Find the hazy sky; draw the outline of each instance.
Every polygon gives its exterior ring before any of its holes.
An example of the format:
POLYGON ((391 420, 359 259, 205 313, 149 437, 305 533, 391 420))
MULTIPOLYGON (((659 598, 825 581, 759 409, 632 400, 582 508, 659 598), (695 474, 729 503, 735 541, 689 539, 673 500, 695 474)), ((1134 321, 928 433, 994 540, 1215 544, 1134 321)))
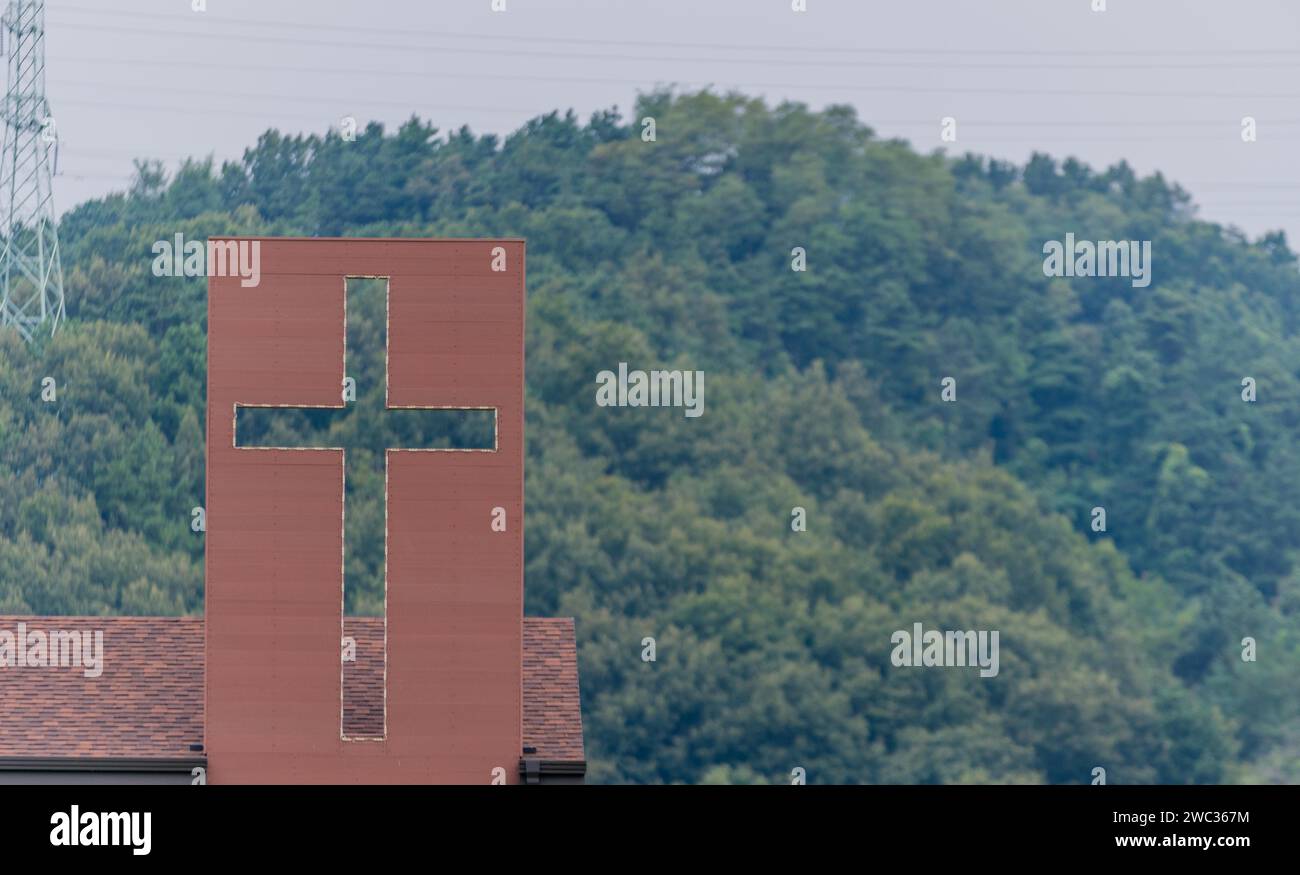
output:
POLYGON ((1285 227, 1294 249, 1300 245, 1300 8, 1298 0, 1107 0, 1105 13, 1092 12, 1092 0, 809 0, 807 13, 794 13, 789 0, 507 0, 505 12, 492 12, 492 0, 206 0, 206 12, 193 12, 191 0, 47 0, 47 90, 62 142, 55 193, 58 210, 128 184, 132 157, 158 157, 172 166, 183 156, 237 157, 263 130, 324 131, 346 115, 395 125, 415 112, 445 130, 466 123, 477 131, 504 133, 551 109, 629 108, 635 93, 661 84, 728 89, 811 104, 850 103, 881 135, 904 137, 924 152, 939 147, 940 118, 958 119, 957 152, 970 150, 1023 162, 1035 149, 1078 157, 1099 168, 1125 157, 1142 173, 1159 169, 1195 194, 1205 218, 1236 224, 1252 235, 1285 227), (1258 119, 1259 142, 1243 144, 1239 129, 1246 114, 1258 119))

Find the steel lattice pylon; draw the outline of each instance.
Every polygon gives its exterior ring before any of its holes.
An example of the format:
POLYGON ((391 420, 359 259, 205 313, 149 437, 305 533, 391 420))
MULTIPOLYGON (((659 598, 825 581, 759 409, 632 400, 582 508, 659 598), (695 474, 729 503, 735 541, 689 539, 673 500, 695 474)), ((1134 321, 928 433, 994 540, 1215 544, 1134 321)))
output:
POLYGON ((64 292, 52 196, 52 152, 57 149, 57 137, 45 93, 44 34, 44 0, 11 0, 0 22, 8 64, 7 92, 0 113, 4 124, 3 149, 0 155, 0 231, 4 245, 0 255, 0 324, 15 326, 27 341, 47 321, 52 334, 64 314, 64 292))

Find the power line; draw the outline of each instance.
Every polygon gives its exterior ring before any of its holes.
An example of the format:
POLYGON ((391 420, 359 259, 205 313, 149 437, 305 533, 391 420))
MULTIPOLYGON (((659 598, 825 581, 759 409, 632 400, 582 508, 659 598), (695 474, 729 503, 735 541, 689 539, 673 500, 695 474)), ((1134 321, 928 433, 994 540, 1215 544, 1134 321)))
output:
MULTIPOLYGON (((727 89, 739 91, 760 89, 838 91, 913 94, 1025 96, 1106 97, 1214 100, 1300 100, 1300 92, 1242 92, 1162 91, 1156 92, 1076 89, 970 88, 942 86, 855 85, 840 83, 753 82, 731 82, 678 80, 614 79, 603 76, 549 77, 531 74, 426 73, 419 75, 429 79, 460 79, 522 81, 549 81, 579 84, 624 85, 641 88, 670 87, 689 89, 727 89)), ((268 66, 258 68, 241 66, 233 69, 226 65, 176 62, 188 67, 207 67, 236 71, 256 69, 269 72, 364 73, 416 78, 416 74, 394 73, 386 71, 363 71, 352 68, 325 70, 268 66)), ((166 62, 138 62, 134 60, 106 59, 110 62, 124 63, 130 66, 157 66, 166 62)), ((474 107, 475 111, 481 111, 483 107, 474 107)))
MULTIPOLYGON (((60 97, 60 105, 83 106, 104 109, 125 109, 152 113, 165 112, 169 114, 196 115, 213 118, 213 109, 171 104, 143 104, 101 100, 82 100, 60 97)), ((338 119, 321 115, 311 115, 299 113, 286 113, 275 109, 262 112, 220 108, 221 117, 235 117, 264 119, 267 129, 280 129, 277 121, 288 120, 311 123, 318 126, 324 123, 337 122, 338 119)), ((494 113, 529 112, 525 110, 512 110, 482 107, 473 107, 474 111, 494 113)), ((178 93, 220 95, 224 93, 215 91, 199 92, 193 89, 182 89, 178 93)), ((377 119, 366 118, 364 114, 356 120, 360 129, 369 121, 381 121, 377 119)), ((420 107, 416 104, 404 103, 403 107, 431 108, 438 109, 440 105, 427 105, 420 107)), ((301 101, 305 99, 295 95, 291 99, 301 101)))
MULTIPOLYGON (((165 30, 154 28, 85 24, 77 22, 61 22, 63 28, 135 34, 152 34, 211 40, 230 40, 287 45, 317 46, 339 49, 374 49, 390 52, 435 52, 439 54, 501 55, 583 61, 590 60, 625 62, 751 64, 767 67, 800 67, 849 68, 870 67, 891 69, 899 65, 892 63, 848 61, 796 60, 768 58, 736 58, 628 55, 623 53, 588 53, 554 52, 512 48, 470 48, 448 45, 425 45, 305 39, 277 36, 198 32, 190 30, 165 30)), ((1080 68, 1100 72, 1097 68, 1084 65, 1080 68)), ((915 65, 932 69, 931 64, 915 65)))
MULTIPOLYGON (((739 91, 756 89, 838 91, 876 93, 967 95, 1141 98, 1215 100, 1300 100, 1300 92, 1125 91, 1121 90, 1009 88, 1005 87, 978 87, 874 85, 856 85, 842 83, 756 82, 732 82, 677 80, 657 80, 653 85, 701 89, 722 88, 739 91)), ((536 82, 543 81, 604 85, 613 84, 644 88, 651 84, 647 79, 615 79, 604 76, 580 76, 558 77, 532 74, 444 73, 407 74, 384 71, 363 71, 347 67, 334 70, 265 66, 260 68, 177 61, 185 67, 207 67, 235 72, 254 69, 271 72, 296 72, 387 75, 435 79, 439 78, 536 82)), ((108 59, 133 66, 157 66, 160 62, 143 62, 108 59)), ((435 46, 428 51, 444 51, 435 46)))
MULTIPOLYGON (((464 79, 517 82, 549 82, 572 84, 624 85, 635 88, 645 88, 649 82, 644 78, 630 79, 616 79, 605 76, 545 76, 534 73, 504 74, 435 71, 425 72, 338 67, 330 68, 240 64, 236 67, 225 63, 195 62, 187 60, 165 61, 148 61, 133 59, 76 57, 68 62, 100 65, 121 65, 131 67, 160 67, 171 70, 179 65, 189 69, 214 69, 230 72, 245 72, 300 73, 318 75, 338 75, 352 77, 359 75, 381 76, 399 78, 405 81, 420 80, 435 81, 464 79)), ((683 80, 675 80, 668 84, 684 88, 698 88, 723 87, 736 90, 766 88, 821 89, 846 87, 839 84, 828 85, 789 83, 726 83, 683 80)), ((937 92, 946 92, 950 89, 928 89, 937 92)), ((1279 95, 1279 98, 1289 98, 1294 95, 1279 95)), ((978 93, 996 93, 982 89, 978 93)), ((1089 92, 1076 92, 1083 96, 1089 92)))
MULTIPOLYGON (((163 112, 186 115, 200 115, 211 119, 213 115, 211 109, 197 108, 189 106, 154 104, 137 104, 99 100, 78 100, 59 97, 59 105, 87 106, 101 108, 139 110, 152 113, 163 112)), ((318 124, 323 120, 320 116, 312 115, 284 113, 278 111, 256 112, 222 109, 221 115, 227 117, 239 117, 265 119, 269 116, 275 117, 265 123, 268 128, 277 128, 275 119, 291 119, 297 121, 310 121, 318 124)))
MULTIPOLYGON (((399 107, 409 109, 413 106, 413 101, 380 100, 366 97, 311 97, 298 94, 287 94, 263 92, 241 92, 222 89, 168 88, 150 85, 149 90, 161 93, 212 96, 220 96, 243 99, 266 99, 337 104, 341 106, 369 105, 399 107)), ((516 114, 534 112, 534 109, 500 107, 483 107, 478 105, 420 104, 425 107, 444 110, 516 114)), ((101 89, 107 85, 129 89, 138 87, 130 83, 106 83, 100 80, 94 82, 66 80, 59 80, 51 83, 62 86, 86 86, 101 89)))
MULTIPOLYGON (((344 107, 369 105, 438 110, 516 114, 537 113, 537 108, 513 107, 485 107, 478 105, 433 104, 404 100, 377 100, 372 98, 347 96, 312 97, 299 94, 285 94, 262 92, 238 92, 225 89, 177 88, 162 88, 150 86, 151 91, 189 95, 238 98, 242 100, 266 99, 324 103, 344 107)), ((1239 130, 1240 118, 1234 116, 1212 119, 1130 121, 1080 120, 1033 120, 981 119, 958 116, 957 121, 963 130, 990 128, 1081 128, 1087 130, 1102 128, 1128 129, 1155 128, 1221 128, 1235 132, 1239 130)), ((867 126, 936 127, 942 120, 937 116, 923 119, 885 119, 867 118, 862 120, 867 126)), ((108 87, 131 89, 138 87, 133 83, 78 80, 66 79, 52 83, 64 87, 91 87, 98 91, 108 87)), ((1256 119, 1260 126, 1300 126, 1300 118, 1273 118, 1257 115, 1256 119)))
MULTIPOLYGON (((735 44, 589 38, 492 33, 488 34, 443 30, 380 28, 361 25, 332 25, 280 20, 239 18, 211 16, 205 17, 204 24, 226 25, 265 28, 285 28, 299 32, 307 30, 357 32, 406 37, 415 36, 530 43, 547 42, 579 45, 644 47, 756 52, 797 52, 817 54, 836 53, 898 55, 977 56, 998 55, 1051 58, 1066 55, 1101 57, 1148 57, 1160 55, 1198 57, 1213 55, 1257 57, 1261 55, 1300 55, 1300 49, 1183 49, 1177 50, 1141 49, 1128 50, 1050 49, 1035 50, 1015 49, 949 49, 847 46, 792 46, 788 44, 735 44)), ((61 5, 59 11, 73 11, 88 14, 152 19, 167 18, 193 20, 193 13, 165 16, 148 13, 110 11, 95 7, 61 5)))

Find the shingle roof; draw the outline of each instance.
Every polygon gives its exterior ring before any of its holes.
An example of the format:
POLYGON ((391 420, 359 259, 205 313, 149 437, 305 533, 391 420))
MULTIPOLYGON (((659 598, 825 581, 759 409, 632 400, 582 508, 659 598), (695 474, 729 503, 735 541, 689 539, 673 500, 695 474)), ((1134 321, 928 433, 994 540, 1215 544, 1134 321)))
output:
POLYGON ((534 746, 537 751, 528 755, 556 761, 583 761, 584 756, 574 620, 570 618, 525 619, 523 631, 523 742, 525 747, 534 746))
POLYGON ((0 756, 119 757, 193 757, 188 745, 203 742, 204 626, 202 618, 144 617, 85 618, 0 616, 0 631, 18 635, 21 622, 28 633, 60 631, 103 632, 103 673, 91 679, 79 668, 0 667, 0 756))
MULTIPOLYGON (((103 632, 103 674, 90 679, 82 668, 66 667, 47 669, 0 667, 0 757, 193 757, 190 745, 204 742, 204 621, 199 617, 28 617, 0 615, 0 631, 17 634, 19 622, 29 631, 103 632)), ((576 762, 584 760, 574 624, 570 618, 525 618, 523 622, 523 746, 537 749, 527 755, 551 761, 576 762)), ((357 661, 344 664, 345 727, 350 734, 377 735, 382 731, 382 619, 348 617, 344 632, 357 640, 357 661)))

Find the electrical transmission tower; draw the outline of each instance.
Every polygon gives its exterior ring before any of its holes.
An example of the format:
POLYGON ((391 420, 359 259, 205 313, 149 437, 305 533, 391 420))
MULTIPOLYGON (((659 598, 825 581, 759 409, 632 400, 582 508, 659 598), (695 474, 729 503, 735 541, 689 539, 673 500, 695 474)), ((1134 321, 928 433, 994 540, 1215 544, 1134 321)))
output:
POLYGON ((51 335, 64 315, 63 281, 52 197, 52 152, 57 161, 57 134, 45 95, 44 30, 44 0, 11 0, 0 22, 0 49, 8 58, 7 92, 0 113, 4 125, 3 150, 0 155, 0 242, 0 324, 13 326, 30 341, 39 327, 47 323, 51 335))

